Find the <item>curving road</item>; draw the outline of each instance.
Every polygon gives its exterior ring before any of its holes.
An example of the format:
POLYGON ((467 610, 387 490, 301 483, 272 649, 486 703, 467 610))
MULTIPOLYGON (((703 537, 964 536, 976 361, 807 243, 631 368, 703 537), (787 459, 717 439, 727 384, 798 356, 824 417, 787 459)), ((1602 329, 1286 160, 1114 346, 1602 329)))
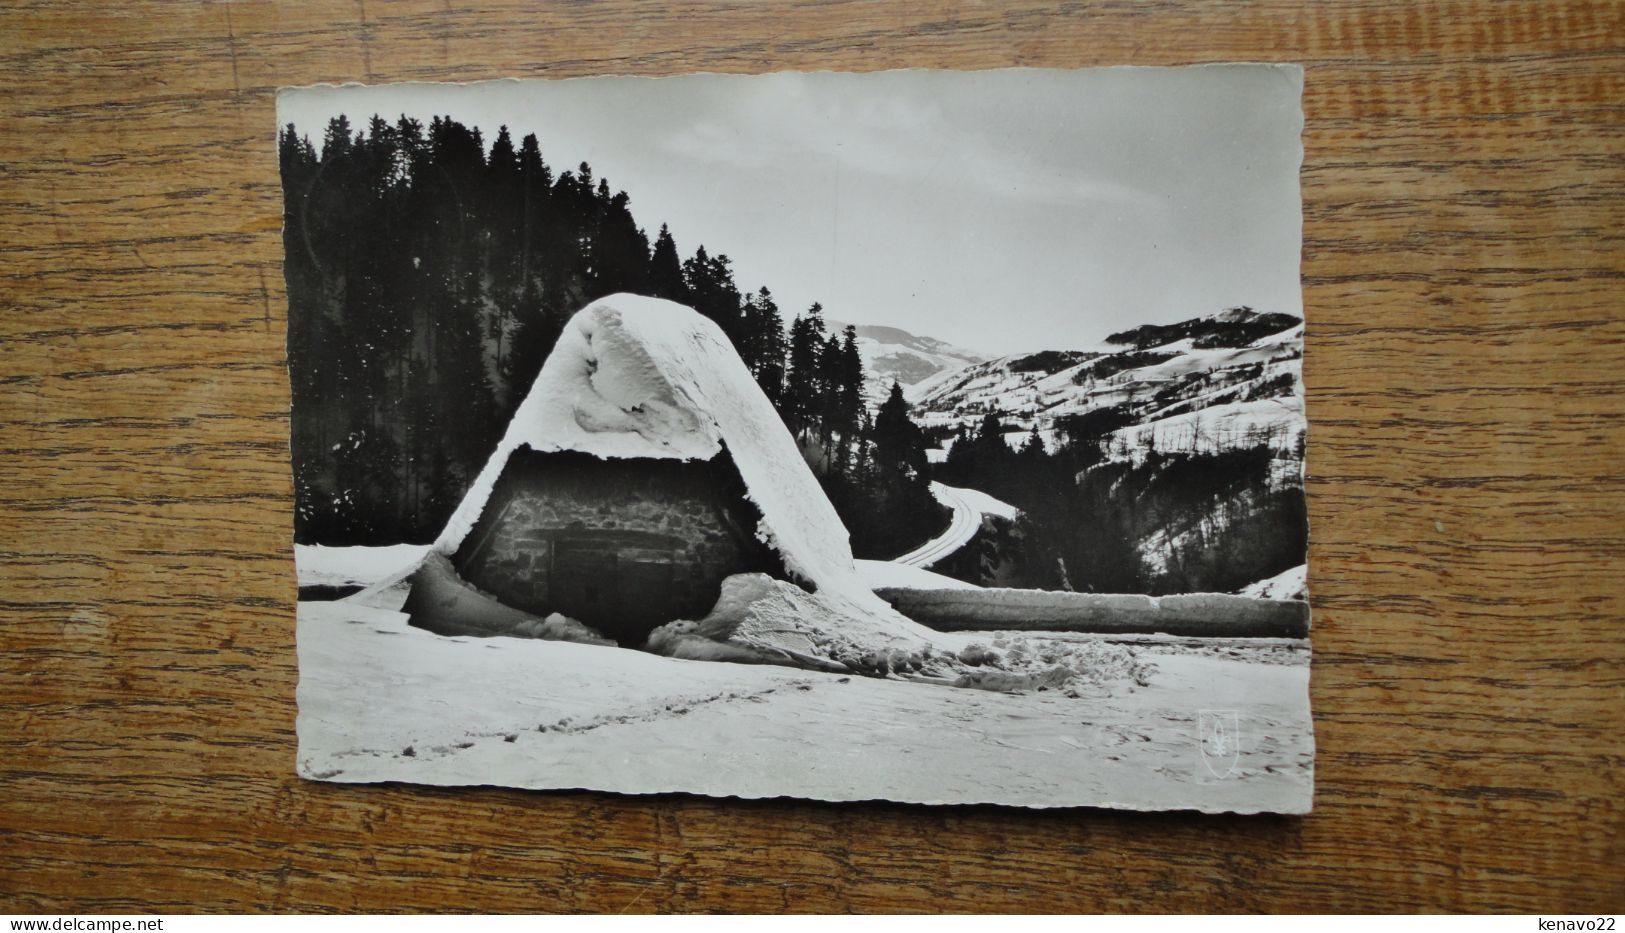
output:
POLYGON ((943 533, 904 555, 894 558, 892 562, 919 567, 928 567, 958 550, 970 541, 981 526, 982 512, 963 495, 964 490, 933 482, 930 488, 938 501, 953 510, 953 516, 948 527, 943 533))

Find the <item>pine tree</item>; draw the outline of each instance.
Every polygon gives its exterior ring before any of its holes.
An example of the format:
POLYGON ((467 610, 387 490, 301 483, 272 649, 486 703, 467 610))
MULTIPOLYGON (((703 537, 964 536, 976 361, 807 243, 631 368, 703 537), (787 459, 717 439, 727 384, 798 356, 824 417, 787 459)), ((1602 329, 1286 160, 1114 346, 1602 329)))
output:
POLYGON ((832 333, 824 342, 818 353, 817 378, 817 405, 820 443, 825 453, 825 457, 833 462, 833 438, 841 426, 841 409, 843 376, 841 346, 839 338, 832 333))
POLYGON ((1012 453, 1004 438, 1004 427, 998 410, 994 409, 986 414, 978 426, 972 448, 979 468, 984 472, 1002 469, 1012 453))
POLYGON ((863 407, 862 394, 863 375, 861 358, 855 342, 855 328, 849 325, 844 328, 841 340, 831 337, 826 353, 834 362, 829 368, 832 372, 833 384, 827 388, 832 412, 832 423, 830 434, 839 436, 834 452, 834 467, 837 473, 846 475, 851 467, 863 407))
POLYGON ((333 163, 348 156, 353 141, 348 116, 341 114, 330 119, 324 134, 322 153, 322 163, 333 163))
POLYGON ((872 462, 864 510, 867 538, 861 550, 864 557, 890 558, 941 531, 945 524, 946 510, 936 502, 930 490, 929 464, 925 452, 924 434, 908 415, 908 404, 898 383, 894 381, 888 397, 874 416, 872 462))
POLYGON ((792 431, 803 437, 815 424, 821 400, 819 391, 820 353, 823 347, 825 325, 823 321, 821 304, 813 303, 806 315, 795 318, 790 330, 785 398, 785 408, 792 431))
POLYGON ((865 375, 862 357, 857 345, 856 328, 850 324, 843 329, 840 351, 840 364, 838 368, 840 385, 838 407, 839 429, 844 440, 850 442, 858 431, 860 419, 865 408, 863 398, 865 375))
POLYGON ((1029 435, 1019 452, 1022 461, 1027 464, 1041 463, 1047 452, 1045 445, 1039 431, 1036 419, 1029 435))
POLYGON ((486 291, 483 311, 491 358, 490 366, 498 407, 505 407, 513 390, 514 374, 512 351, 521 316, 525 289, 524 243, 521 238, 526 210, 524 198, 515 196, 522 190, 521 163, 507 126, 502 125, 490 151, 485 167, 481 225, 487 242, 483 258, 483 280, 486 291))
POLYGON ((597 247, 587 298, 592 299, 617 292, 647 293, 650 259, 649 243, 644 231, 637 226, 630 209, 630 197, 623 191, 607 197, 607 182, 600 181, 600 204, 594 241, 597 247))
POLYGON ((544 161, 536 135, 532 132, 523 138, 518 158, 519 168, 522 176, 528 176, 525 189, 527 203, 533 194, 545 194, 545 190, 552 185, 551 170, 544 161))
POLYGON ((777 305, 768 288, 763 286, 754 297, 756 321, 753 330, 758 334, 760 363, 756 373, 758 383, 774 406, 782 411, 782 404, 785 390, 786 362, 789 346, 780 312, 777 305))
POLYGON ((516 306, 510 370, 513 384, 521 390, 540 365, 543 354, 557 336, 550 330, 542 299, 542 282, 551 259, 545 248, 544 228, 547 220, 552 173, 542 156, 536 134, 527 134, 522 141, 517 161, 518 171, 515 186, 510 195, 518 203, 519 221, 516 244, 518 298, 516 306))
POLYGON ((715 268, 705 247, 702 243, 691 258, 684 261, 682 268, 684 285, 685 290, 690 300, 690 306, 703 314, 702 305, 711 304, 716 286, 713 280, 715 268))
POLYGON ((507 126, 502 125, 490 151, 487 161, 487 167, 493 188, 504 194, 511 194, 519 175, 520 161, 507 126))
POLYGON ((664 222, 655 241, 651 258, 649 276, 649 290, 651 295, 684 304, 690 302, 681 262, 674 239, 664 222))
POLYGON ((742 336, 741 296, 735 283, 729 256, 720 253, 707 260, 708 269, 704 279, 708 286, 704 293, 695 292, 691 295, 696 310, 715 321, 730 339, 737 344, 742 336))
POLYGON ((928 462, 924 452, 923 436, 908 414, 909 406, 898 383, 893 381, 887 400, 879 408, 874 419, 874 462, 882 482, 900 482, 925 474, 928 462))

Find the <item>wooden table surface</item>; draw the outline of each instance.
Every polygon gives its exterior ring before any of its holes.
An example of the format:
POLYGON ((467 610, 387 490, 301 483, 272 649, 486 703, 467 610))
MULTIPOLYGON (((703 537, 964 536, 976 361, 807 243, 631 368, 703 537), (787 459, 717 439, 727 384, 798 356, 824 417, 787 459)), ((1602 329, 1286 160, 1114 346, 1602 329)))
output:
POLYGON ((485 3, 455 13, 447 3, 32 2, 0 8, 0 639, 0 908, 13 911, 358 910, 908 911, 1625 910, 1625 442, 1625 7, 1617 3, 919 3, 485 3), (1316 813, 1304 819, 765 802, 310 784, 294 777, 294 577, 274 92, 281 85, 619 73, 1194 63, 1232 60, 1298 61, 1306 65, 1305 249, 1318 791, 1316 813))

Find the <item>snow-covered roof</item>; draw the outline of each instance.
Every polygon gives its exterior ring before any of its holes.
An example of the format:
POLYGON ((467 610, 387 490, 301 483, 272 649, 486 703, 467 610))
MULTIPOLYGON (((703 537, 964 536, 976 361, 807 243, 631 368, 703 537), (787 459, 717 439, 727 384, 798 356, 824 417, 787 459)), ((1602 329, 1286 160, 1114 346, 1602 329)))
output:
POLYGON ((505 433, 504 437, 434 545, 442 554, 453 555, 478 521, 511 453, 522 446, 538 451, 575 451, 605 458, 711 459, 726 447, 762 517, 756 534, 779 554, 789 574, 816 585, 819 593, 889 617, 900 634, 918 635, 919 630, 871 593, 854 568, 847 532, 786 427, 718 325, 693 310, 670 301, 618 293, 594 302, 572 317, 505 433))

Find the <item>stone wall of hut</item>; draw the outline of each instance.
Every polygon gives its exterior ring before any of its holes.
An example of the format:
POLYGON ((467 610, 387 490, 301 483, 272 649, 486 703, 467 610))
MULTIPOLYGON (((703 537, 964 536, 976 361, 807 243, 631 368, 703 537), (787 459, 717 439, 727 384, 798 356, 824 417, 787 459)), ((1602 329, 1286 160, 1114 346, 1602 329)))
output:
POLYGON ((740 572, 779 572, 777 558, 754 538, 757 518, 726 455, 707 463, 647 459, 603 460, 578 454, 518 451, 511 457, 480 520, 453 561, 461 577, 511 606, 541 615, 557 611, 593 626, 625 644, 639 643, 653 627, 676 618, 700 619, 715 604, 724 577, 740 572))

